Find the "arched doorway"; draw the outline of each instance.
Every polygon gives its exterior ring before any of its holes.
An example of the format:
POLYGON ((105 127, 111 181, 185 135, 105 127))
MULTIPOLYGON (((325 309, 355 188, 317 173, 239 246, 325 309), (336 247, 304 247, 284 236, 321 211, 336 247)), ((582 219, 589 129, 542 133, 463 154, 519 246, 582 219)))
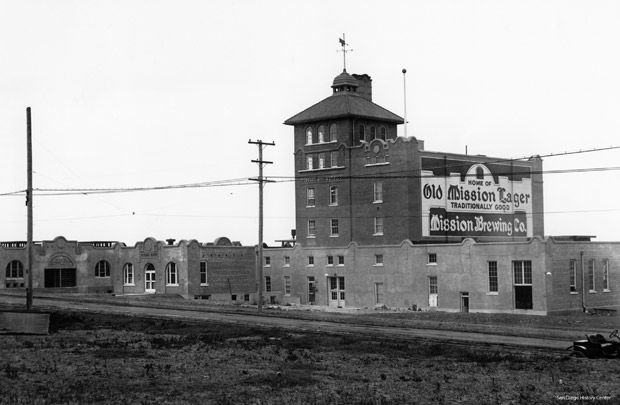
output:
POLYGON ((150 263, 148 263, 145 267, 145 292, 148 293, 155 293, 156 291, 155 285, 156 279, 156 274, 154 265, 150 263))

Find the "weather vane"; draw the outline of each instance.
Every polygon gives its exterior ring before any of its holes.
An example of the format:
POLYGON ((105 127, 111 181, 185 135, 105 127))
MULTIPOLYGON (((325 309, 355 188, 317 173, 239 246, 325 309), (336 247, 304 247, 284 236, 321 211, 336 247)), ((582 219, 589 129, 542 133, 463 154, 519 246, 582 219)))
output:
POLYGON ((342 49, 337 51, 338 52, 342 52, 343 54, 343 71, 347 72, 346 71, 346 53, 351 51, 352 53, 353 49, 347 49, 345 48, 349 45, 345 40, 345 36, 344 32, 342 38, 339 38, 340 46, 341 44, 342 49))

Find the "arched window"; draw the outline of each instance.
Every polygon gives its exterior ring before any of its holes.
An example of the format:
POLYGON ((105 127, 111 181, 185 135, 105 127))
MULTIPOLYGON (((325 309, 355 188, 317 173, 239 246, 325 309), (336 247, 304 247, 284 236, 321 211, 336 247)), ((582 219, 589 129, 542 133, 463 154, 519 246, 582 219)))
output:
POLYGON ((166 269, 166 284, 169 285, 178 285, 178 276, 177 267, 175 263, 171 262, 167 264, 166 269))
POLYGON ((324 143, 325 141, 325 128, 322 124, 318 129, 318 142, 320 143, 324 143))
POLYGON ((373 140, 377 138, 376 133, 376 128, 373 126, 371 126, 370 129, 370 139, 373 140))
POLYGON ((483 171, 482 167, 477 167, 476 170, 476 179, 478 179, 482 180, 484 177, 484 169, 483 171))
POLYGON ((364 124, 360 124, 359 127, 359 140, 362 141, 366 140, 365 137, 366 136, 365 132, 365 128, 364 124))
POLYGON ((24 276, 23 264, 18 260, 14 260, 10 262, 9 262, 6 268, 6 278, 8 279, 23 278, 24 276))
POLYGON ((380 126, 380 139, 384 141, 386 141, 387 137, 387 133, 386 128, 382 126, 381 128, 380 126))
POLYGON ((99 278, 110 277, 110 265, 107 261, 103 260, 101 260, 96 264, 95 269, 95 277, 99 278))
POLYGON ((337 141, 338 137, 338 128, 336 124, 331 124, 329 128, 329 137, 328 141, 337 141))
POLYGON ((133 264, 127 262, 124 266, 123 270, 124 278, 124 285, 134 285, 134 275, 133 264))
POLYGON ((313 143, 313 132, 311 127, 308 127, 306 130, 306 144, 308 144, 308 145, 313 143))

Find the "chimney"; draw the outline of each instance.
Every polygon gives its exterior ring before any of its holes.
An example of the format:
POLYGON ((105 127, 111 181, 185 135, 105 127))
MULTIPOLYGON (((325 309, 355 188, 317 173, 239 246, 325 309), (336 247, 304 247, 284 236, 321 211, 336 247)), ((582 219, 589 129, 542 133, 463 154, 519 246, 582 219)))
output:
POLYGON ((171 239, 166 239, 166 241, 168 245, 169 246, 173 246, 175 241, 175 239, 169 238, 171 239))
POLYGON ((361 96, 370 101, 372 101, 372 80, 370 76, 366 74, 353 74, 352 76, 358 81, 359 85, 357 89, 357 93, 361 96))

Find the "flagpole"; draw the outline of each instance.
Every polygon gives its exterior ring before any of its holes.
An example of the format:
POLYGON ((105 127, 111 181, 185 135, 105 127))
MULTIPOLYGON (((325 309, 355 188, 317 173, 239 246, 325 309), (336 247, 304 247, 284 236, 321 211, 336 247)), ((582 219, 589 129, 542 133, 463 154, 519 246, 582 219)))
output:
POLYGON ((27 255, 26 260, 27 284, 27 292, 26 303, 27 311, 32 311, 33 293, 33 284, 32 269, 33 265, 32 261, 33 227, 33 207, 32 172, 32 136, 31 113, 31 108, 27 106, 27 189, 26 193, 27 215, 27 240, 26 251, 27 255))
POLYGON ((406 73, 407 71, 404 67, 402 70, 403 75, 403 79, 404 99, 404 137, 407 138, 407 127, 408 123, 407 118, 407 114, 406 89, 406 73))

